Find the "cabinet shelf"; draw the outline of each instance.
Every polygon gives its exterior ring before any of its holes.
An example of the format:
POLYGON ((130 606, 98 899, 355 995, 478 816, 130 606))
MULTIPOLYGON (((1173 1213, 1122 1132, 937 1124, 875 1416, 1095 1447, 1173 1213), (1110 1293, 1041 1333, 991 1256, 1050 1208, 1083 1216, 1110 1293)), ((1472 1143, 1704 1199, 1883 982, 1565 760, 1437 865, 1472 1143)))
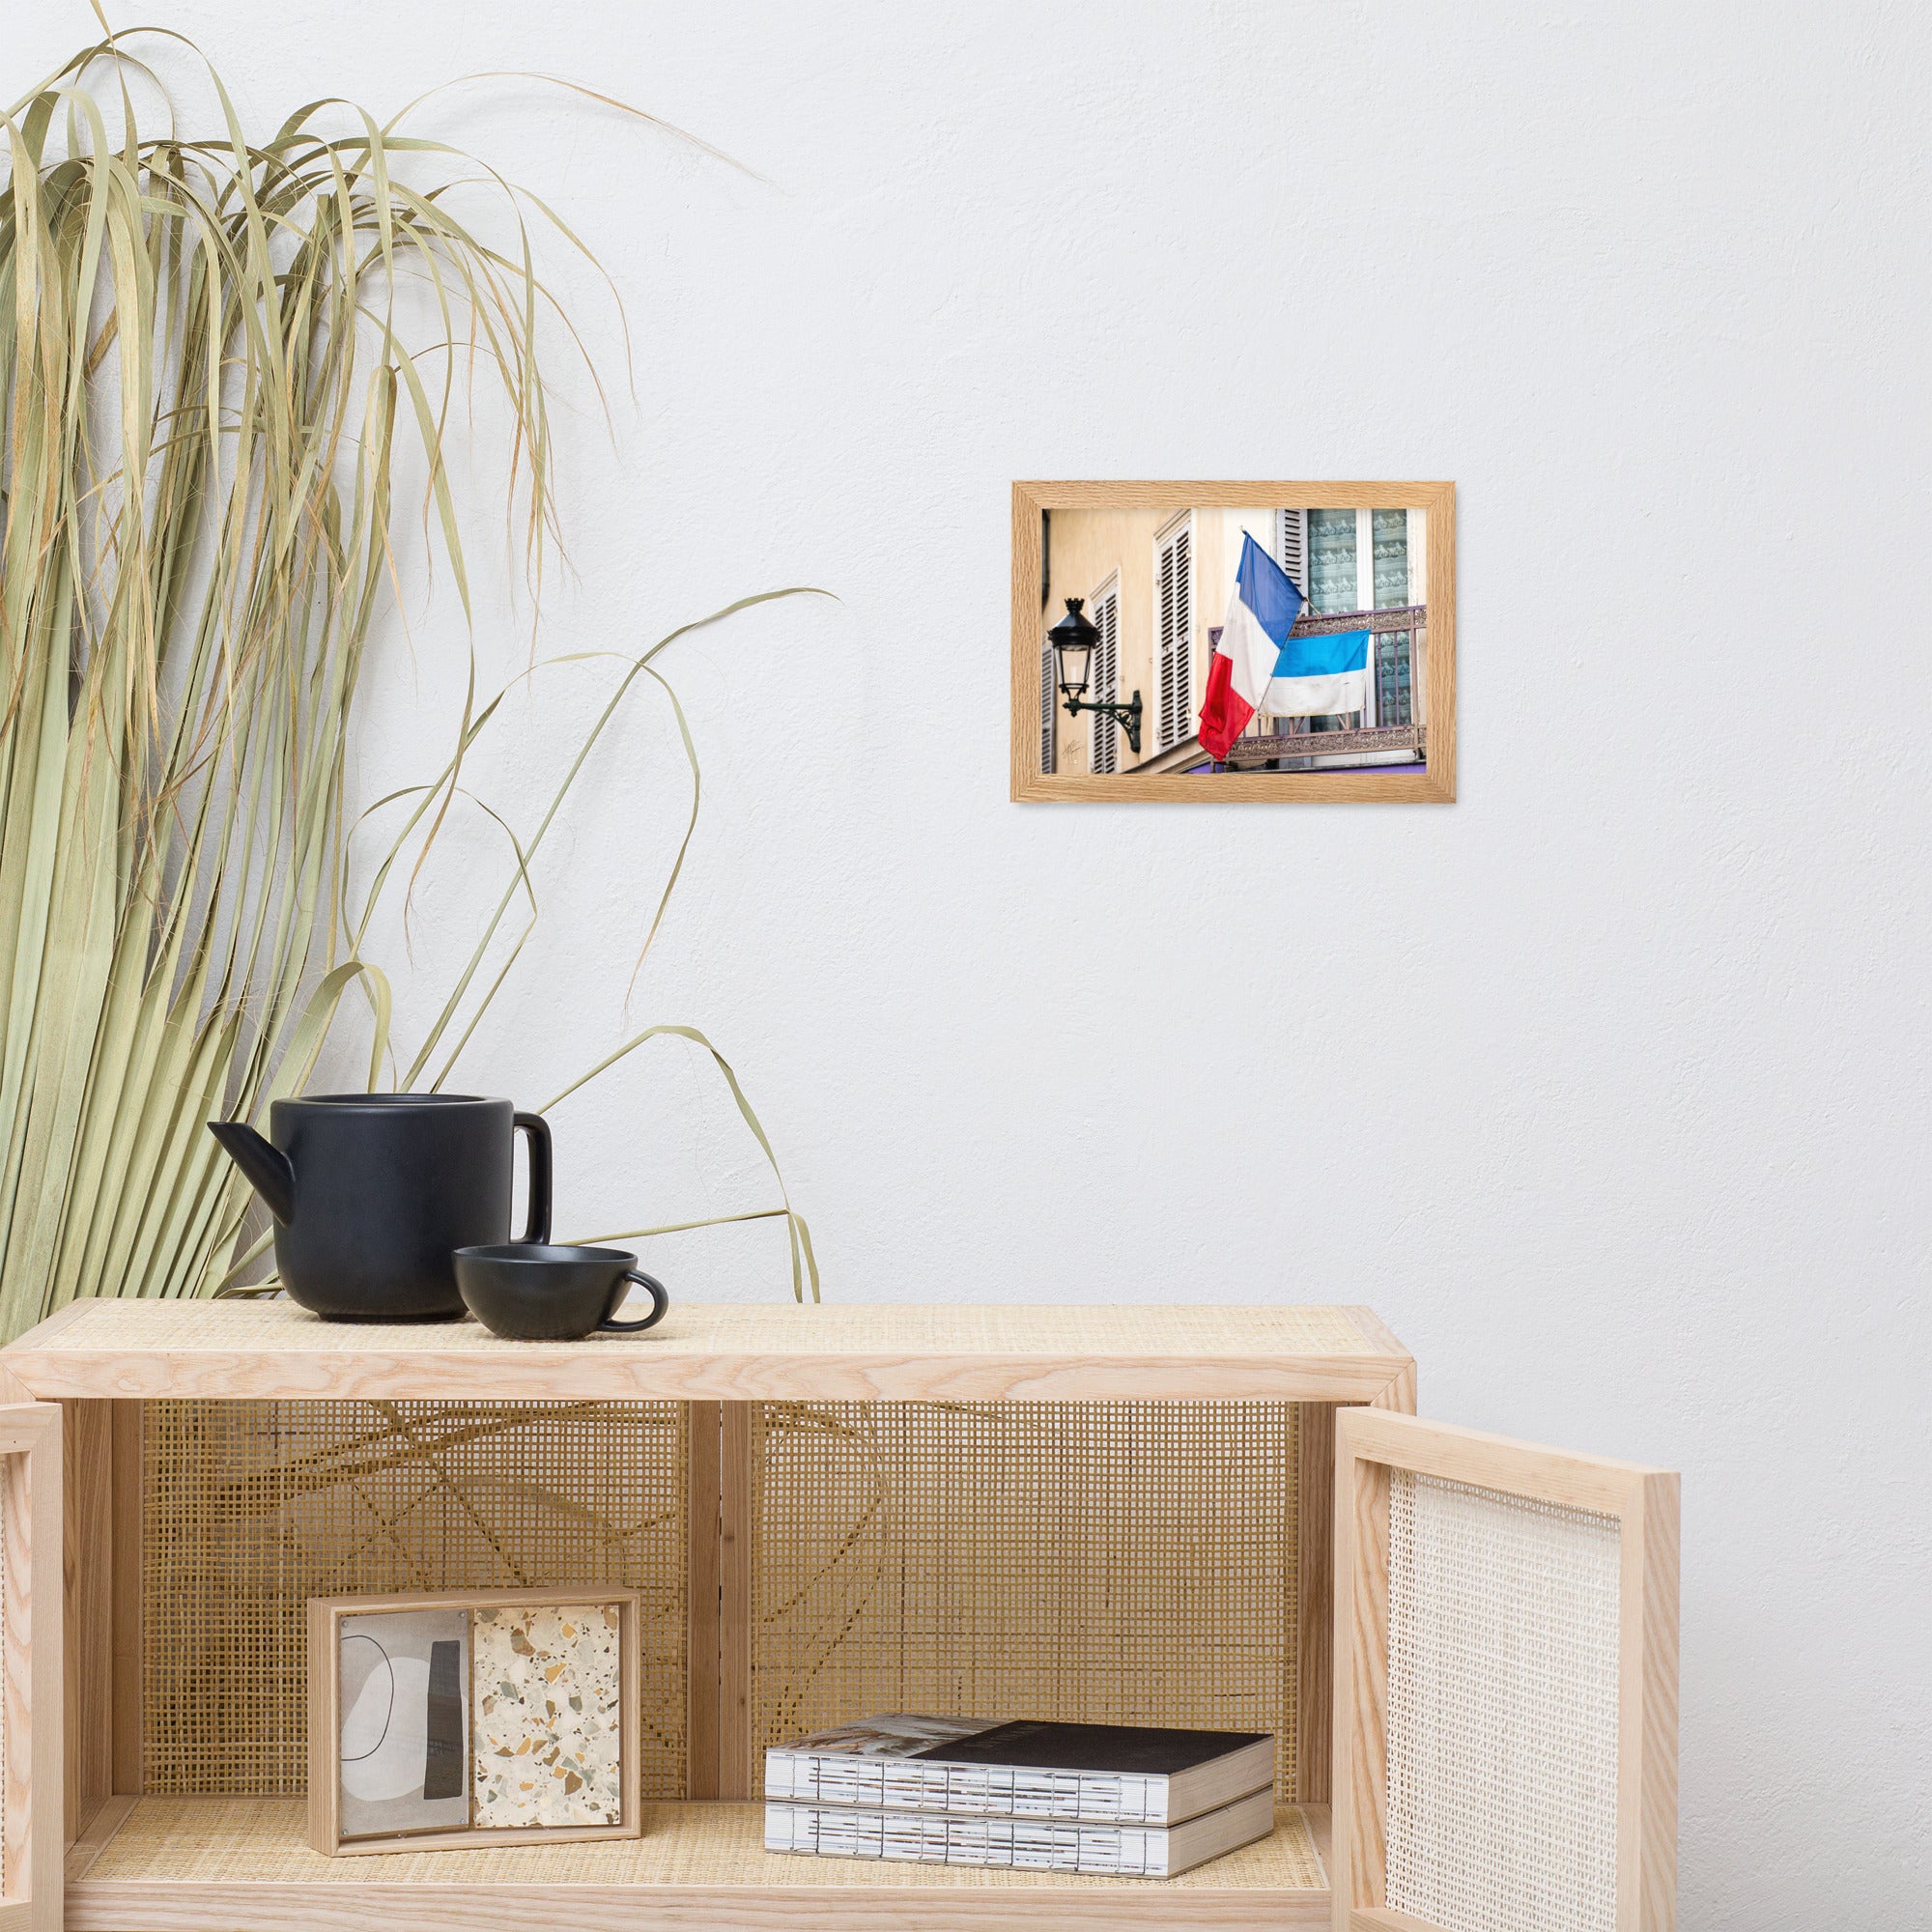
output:
POLYGON ((923 1932, 980 1932, 1033 1919, 1065 1927, 1284 1928, 1328 1924, 1327 1807, 1280 1807, 1271 1837, 1171 1880, 1142 1880, 770 1855, 762 1849, 762 1806, 729 1802, 647 1804, 639 1839, 330 1859, 306 1847, 301 1800, 246 1798, 111 1799, 68 1857, 67 1932, 363 1932, 384 1914, 464 1932, 509 1932, 547 1918, 577 1932, 633 1932, 642 1922, 719 1932, 844 1932, 917 1924, 923 1932))

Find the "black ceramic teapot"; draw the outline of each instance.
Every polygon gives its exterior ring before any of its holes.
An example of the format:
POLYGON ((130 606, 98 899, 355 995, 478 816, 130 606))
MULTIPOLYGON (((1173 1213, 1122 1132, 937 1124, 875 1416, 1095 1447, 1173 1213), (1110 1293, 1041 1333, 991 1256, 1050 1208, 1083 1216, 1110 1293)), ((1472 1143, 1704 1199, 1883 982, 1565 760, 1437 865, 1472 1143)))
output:
POLYGON ((294 1300, 326 1319, 350 1322, 454 1320, 465 1313, 450 1260, 454 1249, 508 1240, 515 1132, 526 1132, 529 1150, 528 1225, 520 1239, 547 1243, 551 1226, 551 1152, 548 1127, 540 1115, 518 1112, 508 1099, 432 1094, 355 1094, 275 1100, 270 1107, 269 1139, 241 1122, 210 1122, 210 1130, 236 1161, 273 1214, 277 1273, 294 1300))

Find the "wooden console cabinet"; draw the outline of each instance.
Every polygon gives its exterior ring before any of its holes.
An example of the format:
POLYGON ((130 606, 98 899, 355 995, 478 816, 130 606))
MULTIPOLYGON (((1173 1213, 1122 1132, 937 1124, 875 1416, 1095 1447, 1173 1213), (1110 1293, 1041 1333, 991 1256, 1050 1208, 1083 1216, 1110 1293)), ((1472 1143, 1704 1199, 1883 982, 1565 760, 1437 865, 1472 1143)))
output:
MULTIPOLYGON (((584 1932, 665 1925, 719 1932, 972 1932, 1011 1924, 1430 1931, 1401 1905, 1420 1887, 1518 1886, 1550 1835, 1532 1931, 1662 1932, 1674 1924, 1676 1478, 1415 1422, 1414 1362, 1374 1315, 1362 1308, 679 1307, 648 1338, 558 1346, 499 1343, 469 1324, 379 1328, 320 1323, 285 1302, 76 1302, 0 1353, 0 1603, 4 1603, 0 1932, 359 1932, 387 1918, 482 1932, 552 1922, 584 1932), (242 1623, 298 1586, 254 1574, 320 1532, 278 1501, 280 1545, 247 1540, 278 1469, 321 1466, 308 1419, 413 1435, 429 1463, 524 1428, 594 1429, 607 1405, 663 1442, 656 1548, 673 1540, 677 1628, 659 1631, 662 1789, 639 1840, 328 1859, 307 1849, 299 1791, 233 1789, 235 1750, 195 1790, 195 1749, 160 1750, 154 1690, 222 1602, 227 1563, 242 1623), (867 1683, 932 1699, 940 1683, 980 1684, 972 1649, 1005 1613, 1050 1633, 1055 1609, 1033 1599, 1025 1534, 1046 1578, 1062 1541, 1077 1533, 1128 1582, 1140 1549, 1173 1577, 1168 1607, 1111 1585, 1078 1599, 1103 1630, 1078 1654, 1112 1662, 1099 1716, 1218 1710, 1214 1656, 1151 1666, 1167 1620, 1226 1616, 1272 1636, 1241 1668, 1273 1698, 1283 1740, 1275 1838, 1165 1883, 768 1856, 761 1848, 758 1769, 771 1728, 830 1693, 791 1654, 801 1575, 832 1574, 864 1530, 864 1573, 818 1621, 819 1659, 865 1637, 867 1683), (1555 1744, 1608 1765, 1577 1792, 1529 1790, 1501 1839, 1441 1816, 1438 1790, 1562 1782, 1514 1737, 1486 1736, 1485 1701, 1577 1678, 1555 1744), (878 1634, 937 1571, 945 1602, 917 1613, 955 1647, 896 1668, 878 1634), (1510 1654, 1504 1675, 1439 1687, 1445 1642, 1510 1654), (1056 1442, 1079 1440, 1083 1488, 1056 1488, 1056 1442), (863 1494, 821 1523, 811 1511, 857 1467, 863 1494), (1252 1527, 1268 1554, 1236 1574, 1222 1554, 1252 1527), (220 1461, 241 1418, 254 1458, 241 1476, 220 1461), (1006 1483, 998 1458, 1025 1432, 1033 1461, 1006 1483), (1497 1597, 1496 1577, 1528 1577, 1520 1612, 1497 1597), (792 1544, 816 1538, 830 1553, 802 1564, 792 1544), (1442 1714, 1469 1734, 1443 1755, 1442 1714)), ((557 1574, 557 1520, 603 1534, 595 1510, 567 1500, 546 1520, 546 1583, 617 1579, 557 1574)), ((328 1483, 361 1495, 393 1462, 329 1449, 328 1483)), ((209 1665, 209 1699, 281 1711, 251 1678, 245 1698, 209 1665)), ((375 1516, 420 1561, 442 1531, 375 1516)), ((1081 1685, 1058 1684, 1065 1714, 1081 1709, 1081 1685)))

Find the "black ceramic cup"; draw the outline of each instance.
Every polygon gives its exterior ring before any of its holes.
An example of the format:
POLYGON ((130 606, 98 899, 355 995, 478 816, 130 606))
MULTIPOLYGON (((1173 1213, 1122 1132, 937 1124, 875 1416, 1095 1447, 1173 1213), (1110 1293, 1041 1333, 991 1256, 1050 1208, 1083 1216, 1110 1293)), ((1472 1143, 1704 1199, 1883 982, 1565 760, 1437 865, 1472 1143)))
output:
POLYGON ((578 1340, 596 1331, 636 1334, 656 1324, 668 1311, 668 1295, 661 1282, 638 1270, 635 1254, 608 1248, 529 1243, 503 1243, 458 1248, 451 1257, 457 1285, 466 1308, 488 1329, 505 1339, 551 1341, 578 1340), (643 1287, 653 1298, 652 1312, 639 1321, 620 1321, 612 1319, 630 1282, 643 1287))

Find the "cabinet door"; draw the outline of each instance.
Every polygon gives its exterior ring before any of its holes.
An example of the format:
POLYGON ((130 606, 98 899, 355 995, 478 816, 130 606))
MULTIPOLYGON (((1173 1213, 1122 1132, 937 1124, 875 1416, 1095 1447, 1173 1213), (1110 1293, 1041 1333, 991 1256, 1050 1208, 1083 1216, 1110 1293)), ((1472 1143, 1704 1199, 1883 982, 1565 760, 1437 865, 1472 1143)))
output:
POLYGON ((0 1405, 0 1932, 58 1932, 62 1923, 63 1747, 61 1412, 57 1404, 0 1405))
POLYGON ((1336 1418, 1334 1884, 1336 1932, 1669 1932, 1675 1923, 1678 1479, 1675 1473, 1542 1448, 1386 1411, 1346 1408, 1336 1418))

